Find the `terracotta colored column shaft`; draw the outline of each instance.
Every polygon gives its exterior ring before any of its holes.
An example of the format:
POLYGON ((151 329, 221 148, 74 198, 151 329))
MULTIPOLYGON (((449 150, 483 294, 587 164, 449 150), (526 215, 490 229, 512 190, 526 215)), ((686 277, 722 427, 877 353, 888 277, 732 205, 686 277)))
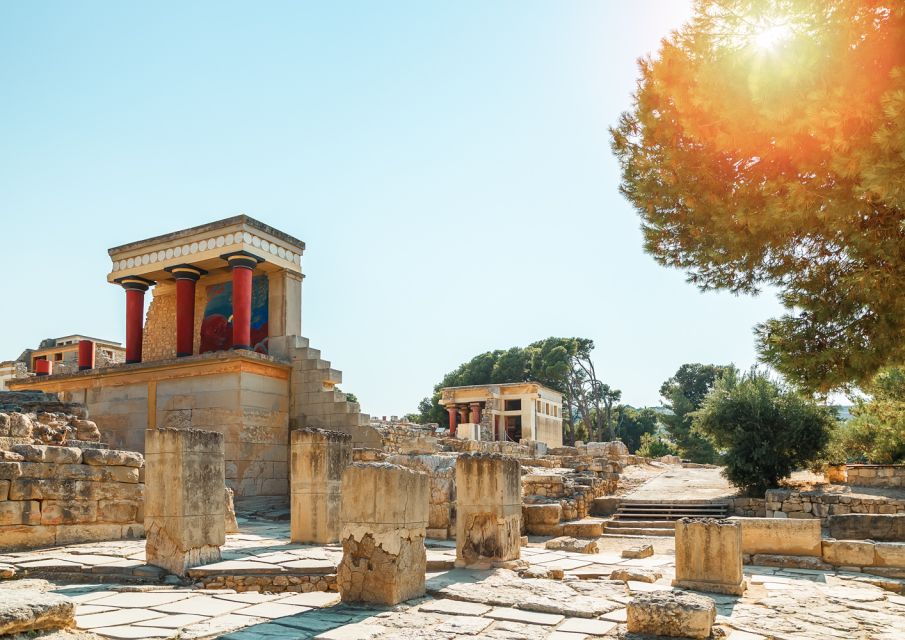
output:
POLYGON ((135 288, 128 288, 126 292, 126 363, 141 363, 142 356, 144 297, 145 291, 135 288))
POLYGON ((95 343, 90 340, 79 340, 78 359, 78 364, 79 370, 88 370, 94 368, 95 362, 95 343))
POLYGON ((252 269, 248 267, 235 265, 232 270, 233 289, 232 293, 233 315, 233 349, 250 349, 251 338, 250 333, 252 286, 252 269))
POLYGON ((450 436, 454 437, 456 433, 458 410, 453 406, 447 408, 449 417, 450 436))
POLYGON ((472 423, 476 424, 480 423, 480 405, 477 403, 473 403, 470 405, 471 413, 470 418, 472 423))

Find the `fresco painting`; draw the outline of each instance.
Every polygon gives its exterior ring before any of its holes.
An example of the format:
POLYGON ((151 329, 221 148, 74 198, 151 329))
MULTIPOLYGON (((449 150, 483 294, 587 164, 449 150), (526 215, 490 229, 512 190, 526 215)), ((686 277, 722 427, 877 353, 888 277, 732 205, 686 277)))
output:
MULTIPOLYGON (((207 286, 207 302, 201 327, 200 353, 225 350, 232 347, 232 282, 228 281, 220 284, 207 286)), ((252 349, 259 353, 268 354, 268 280, 266 275, 253 277, 252 284, 251 338, 252 349)))

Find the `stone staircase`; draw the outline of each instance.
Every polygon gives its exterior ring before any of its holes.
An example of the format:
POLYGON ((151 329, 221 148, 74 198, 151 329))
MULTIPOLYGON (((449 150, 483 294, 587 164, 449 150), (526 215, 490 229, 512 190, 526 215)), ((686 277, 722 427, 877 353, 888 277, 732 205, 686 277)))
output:
POLYGON ((724 502, 645 502, 628 500, 622 501, 612 519, 605 523, 604 536, 674 536, 675 523, 678 519, 687 517, 696 518, 724 518, 728 516, 729 504, 724 502))
POLYGON ((270 343, 271 354, 289 361, 291 365, 290 386, 290 428, 312 427, 344 432, 352 435, 354 447, 381 448, 381 435, 369 425, 371 417, 362 413, 358 403, 348 401, 345 393, 335 389, 342 380, 342 372, 332 367, 330 362, 322 358, 320 350, 311 347, 308 339, 300 336, 287 336, 278 344, 270 343))

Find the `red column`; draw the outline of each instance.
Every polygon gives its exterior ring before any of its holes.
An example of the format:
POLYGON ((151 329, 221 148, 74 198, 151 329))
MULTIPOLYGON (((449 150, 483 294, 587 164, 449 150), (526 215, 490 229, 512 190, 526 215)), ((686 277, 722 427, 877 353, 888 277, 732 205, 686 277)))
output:
POLYGON ((126 290, 126 364, 142 362, 142 348, 144 304, 144 294, 153 282, 137 276, 128 276, 115 280, 126 290))
POLYGON ((193 356, 194 345, 195 305, 195 290, 197 280, 207 271, 187 264, 165 268, 174 275, 176 286, 176 345, 177 357, 193 356))
POLYGON ((220 256, 227 260, 232 270, 233 342, 232 349, 251 349, 251 329, 252 273, 258 263, 264 260, 246 251, 241 251, 220 256))
POLYGON ((447 408, 449 416, 450 436, 455 437, 456 432, 458 411, 455 406, 451 406, 447 408))
POLYGON ((461 423, 466 423, 468 420, 468 410, 466 407, 462 407, 458 409, 459 413, 460 424, 461 423))
POLYGON ((88 340, 79 340, 78 361, 79 371, 92 369, 95 365, 95 345, 94 341, 88 340))
POLYGON ((52 374, 52 362, 45 359, 35 361, 35 372, 37 376, 41 376, 48 375, 52 374))
POLYGON ((480 423, 480 403, 471 403, 470 405, 471 413, 470 417, 471 423, 476 424, 480 423))

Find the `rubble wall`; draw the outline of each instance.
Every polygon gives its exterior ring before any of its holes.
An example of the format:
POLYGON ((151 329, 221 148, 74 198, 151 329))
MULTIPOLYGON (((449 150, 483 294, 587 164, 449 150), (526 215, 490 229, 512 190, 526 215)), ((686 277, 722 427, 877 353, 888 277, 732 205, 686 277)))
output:
POLYGON ((114 540, 141 537, 144 533, 143 496, 144 492, 143 457, 135 452, 103 449, 21 444, 0 453, 0 551, 5 551, 106 540, 114 540))

